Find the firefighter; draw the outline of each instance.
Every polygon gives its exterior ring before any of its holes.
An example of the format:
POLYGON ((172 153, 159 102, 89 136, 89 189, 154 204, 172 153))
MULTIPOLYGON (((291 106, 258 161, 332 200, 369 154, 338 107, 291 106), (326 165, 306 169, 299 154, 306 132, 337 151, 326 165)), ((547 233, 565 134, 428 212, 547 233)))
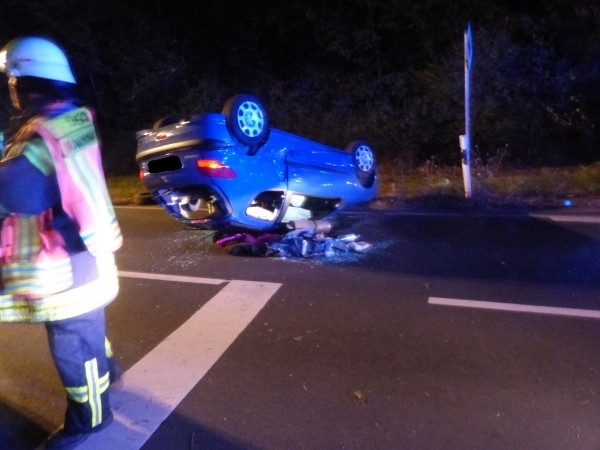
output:
POLYGON ((7 75, 11 101, 17 112, 4 134, 5 147, 0 166, 0 217, 2 221, 0 244, 2 285, 0 296, 0 322, 45 323, 51 355, 67 395, 67 408, 63 427, 48 438, 44 447, 49 450, 76 448, 93 433, 104 429, 112 420, 107 388, 117 375, 110 344, 106 337, 104 307, 117 296, 118 284, 114 253, 122 244, 122 236, 107 190, 101 162, 99 142, 92 111, 80 104, 76 91, 77 85, 64 52, 52 41, 37 37, 22 37, 9 42, 0 52, 0 70, 7 75))

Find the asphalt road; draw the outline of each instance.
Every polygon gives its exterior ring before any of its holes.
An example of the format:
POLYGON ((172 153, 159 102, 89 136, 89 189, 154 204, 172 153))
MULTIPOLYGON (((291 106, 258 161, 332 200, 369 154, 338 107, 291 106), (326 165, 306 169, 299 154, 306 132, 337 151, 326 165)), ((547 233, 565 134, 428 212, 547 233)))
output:
MULTIPOLYGON (((146 450, 183 449, 487 449, 600 449, 600 322, 592 316, 600 310, 600 224, 557 222, 524 216, 481 216, 450 214, 349 213, 336 222, 332 234, 354 232, 374 245, 370 252, 314 261, 307 260, 230 256, 214 244, 214 233, 186 229, 157 208, 119 208, 117 212, 125 235, 125 245, 118 255, 119 270, 123 273, 119 298, 107 308, 109 336, 124 368, 130 373, 198 312, 204 310, 235 280, 245 280, 250 287, 276 286, 226 348, 181 398, 141 448, 146 450), (186 276, 179 281, 139 278, 144 274, 186 276), (431 299, 453 299, 459 306, 436 305, 431 299), (469 308, 472 300, 504 309, 469 308), (534 312, 518 312, 524 304, 534 312), (581 317, 560 314, 564 313, 581 312, 581 317)), ((32 449, 60 424, 64 402, 57 377, 48 356, 43 328, 36 326, 0 324, 0 449, 32 449)), ((165 374, 174 386, 185 385, 180 368, 165 364, 155 370, 165 374)), ((207 344, 199 338, 190 345, 202 353, 207 344)), ((170 346, 172 355, 189 348, 190 344, 170 346)), ((211 333, 212 312, 202 323, 211 333)))

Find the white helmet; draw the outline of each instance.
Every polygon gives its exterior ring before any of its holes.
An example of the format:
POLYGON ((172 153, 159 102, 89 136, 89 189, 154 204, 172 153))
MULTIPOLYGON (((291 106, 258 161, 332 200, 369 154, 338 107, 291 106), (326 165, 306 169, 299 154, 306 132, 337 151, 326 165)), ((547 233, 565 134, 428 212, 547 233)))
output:
POLYGON ((76 82, 71 71, 67 58, 61 49, 55 44, 49 40, 37 37, 25 37, 15 39, 7 44, 0 52, 0 71, 5 72, 10 78, 14 77, 29 76, 51 80, 75 84, 76 82))

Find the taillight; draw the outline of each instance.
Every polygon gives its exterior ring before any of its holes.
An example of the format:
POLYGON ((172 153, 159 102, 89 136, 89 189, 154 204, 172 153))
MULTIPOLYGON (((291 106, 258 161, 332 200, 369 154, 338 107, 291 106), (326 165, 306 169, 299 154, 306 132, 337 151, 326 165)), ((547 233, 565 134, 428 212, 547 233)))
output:
POLYGON ((220 178, 227 178, 231 179, 236 178, 236 174, 234 170, 224 165, 220 162, 215 160, 207 160, 201 159, 197 160, 196 164, 199 170, 203 175, 211 177, 220 178))
POLYGON ((140 169, 139 176, 141 180, 144 176, 144 172, 141 170, 140 169))

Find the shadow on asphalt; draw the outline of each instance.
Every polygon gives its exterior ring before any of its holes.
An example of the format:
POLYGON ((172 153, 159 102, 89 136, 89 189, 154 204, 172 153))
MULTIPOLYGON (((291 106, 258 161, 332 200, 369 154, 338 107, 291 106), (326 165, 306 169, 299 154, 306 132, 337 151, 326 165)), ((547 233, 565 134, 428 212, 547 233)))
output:
MULTIPOLYGON (((169 449, 204 450, 260 450, 260 448, 247 443, 241 442, 230 436, 224 434, 192 421, 180 414, 172 413, 167 419, 145 444, 141 450, 158 450, 169 449)), ((207 404, 206 408, 211 408, 207 404)))
POLYGON ((574 231, 564 224, 522 215, 512 215, 426 214, 363 213, 350 213, 338 219, 336 229, 340 233, 351 232, 360 234, 361 238, 374 244, 373 250, 363 255, 357 262, 374 270, 389 271, 406 274, 456 278, 587 285, 598 286, 600 282, 600 231, 597 224, 578 225, 578 231, 574 231))
MULTIPOLYGON (((179 414, 173 412, 161 426, 143 446, 144 450, 182 449, 197 450, 260 450, 259 448, 246 443, 242 443, 192 421, 179 414)), ((0 403, 0 450, 33 450, 38 448, 48 436, 48 432, 31 420, 27 418, 14 409, 0 403)))
POLYGON ((0 403, 0 449, 5 450, 33 450, 42 443, 47 436, 47 432, 41 427, 8 405, 0 403))

